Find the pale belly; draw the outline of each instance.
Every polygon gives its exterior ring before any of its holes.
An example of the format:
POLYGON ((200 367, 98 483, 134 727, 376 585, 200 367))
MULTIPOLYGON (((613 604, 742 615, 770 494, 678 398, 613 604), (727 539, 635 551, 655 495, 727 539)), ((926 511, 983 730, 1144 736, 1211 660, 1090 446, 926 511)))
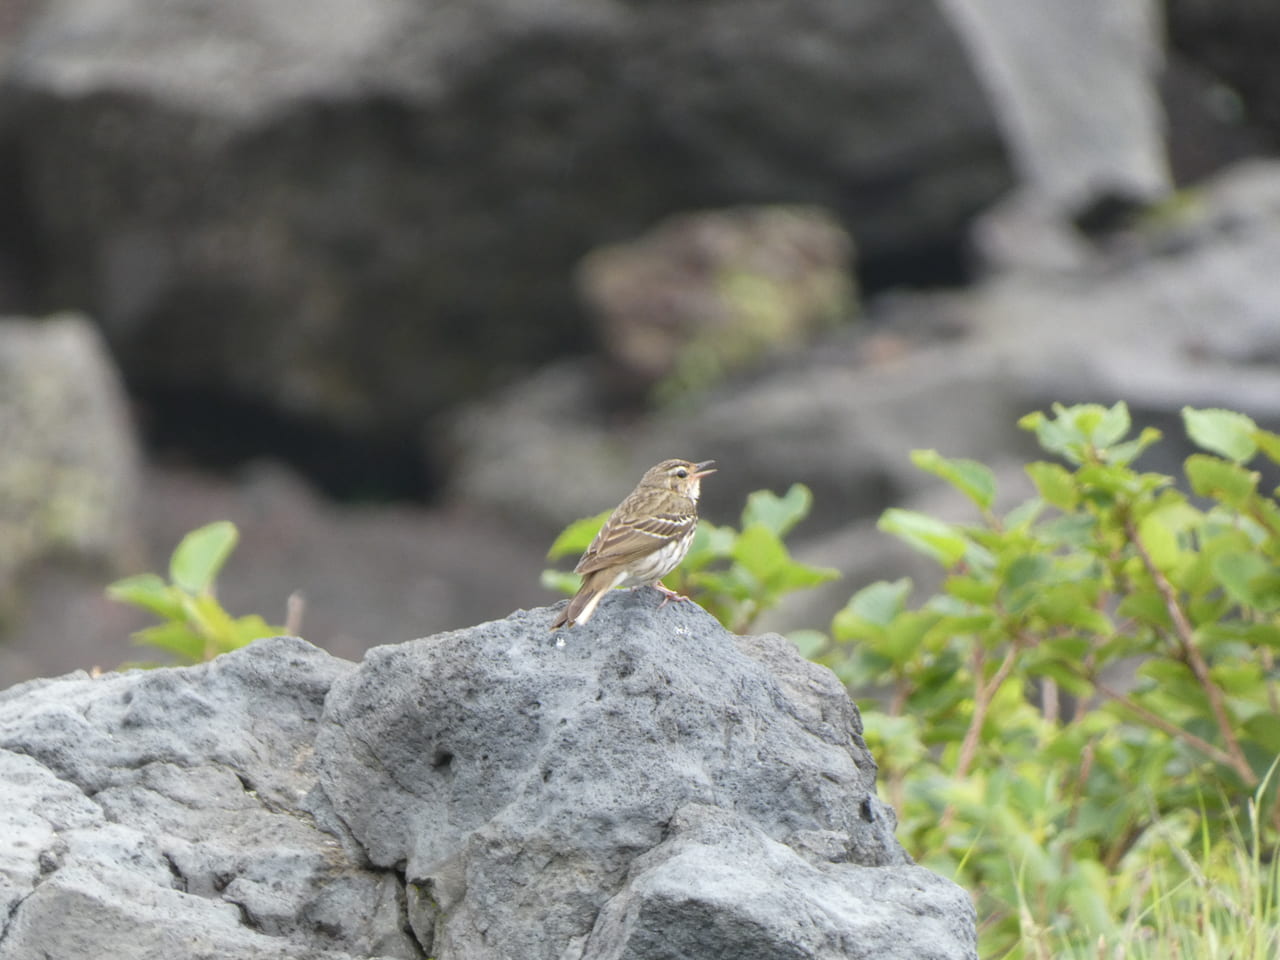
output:
POLYGON ((635 565, 635 569, 627 573, 617 584, 620 588, 654 583, 675 569, 685 557, 692 542, 692 536, 686 536, 680 540, 671 542, 646 557, 635 565))

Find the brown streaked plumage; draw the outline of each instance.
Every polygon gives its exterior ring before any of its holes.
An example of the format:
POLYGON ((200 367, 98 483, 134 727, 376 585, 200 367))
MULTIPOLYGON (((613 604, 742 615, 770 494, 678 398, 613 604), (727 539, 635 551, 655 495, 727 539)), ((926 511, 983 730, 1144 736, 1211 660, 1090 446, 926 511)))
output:
POLYGON ((581 588, 555 620, 550 629, 587 623, 605 593, 616 587, 653 585, 665 595, 664 602, 687 599, 661 585, 660 579, 676 568, 686 555, 697 525, 697 506, 702 478, 714 472, 713 461, 696 462, 669 458, 648 470, 635 488, 611 514, 574 569, 583 576, 581 588))

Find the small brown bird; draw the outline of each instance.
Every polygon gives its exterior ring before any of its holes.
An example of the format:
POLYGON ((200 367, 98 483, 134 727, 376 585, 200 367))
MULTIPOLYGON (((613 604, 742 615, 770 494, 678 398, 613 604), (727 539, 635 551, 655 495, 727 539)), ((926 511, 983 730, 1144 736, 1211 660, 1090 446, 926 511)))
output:
POLYGON ((587 623, 603 596, 614 587, 653 585, 665 595, 664 603, 687 599, 662 585, 660 579, 676 568, 688 552, 697 524, 697 506, 702 478, 714 472, 713 461, 695 462, 670 458, 649 469, 636 487, 611 514, 574 569, 583 576, 582 586, 553 623, 551 629, 587 623))

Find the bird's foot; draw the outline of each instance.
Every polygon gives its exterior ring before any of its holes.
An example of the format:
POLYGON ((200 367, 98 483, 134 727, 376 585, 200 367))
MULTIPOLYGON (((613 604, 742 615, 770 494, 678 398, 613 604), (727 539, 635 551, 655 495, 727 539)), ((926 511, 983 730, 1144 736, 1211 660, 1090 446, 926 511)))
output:
POLYGON ((689 598, 675 591, 668 588, 659 581, 653 584, 653 587, 663 595, 663 599, 658 608, 660 610, 668 604, 674 602, 688 602, 689 598))

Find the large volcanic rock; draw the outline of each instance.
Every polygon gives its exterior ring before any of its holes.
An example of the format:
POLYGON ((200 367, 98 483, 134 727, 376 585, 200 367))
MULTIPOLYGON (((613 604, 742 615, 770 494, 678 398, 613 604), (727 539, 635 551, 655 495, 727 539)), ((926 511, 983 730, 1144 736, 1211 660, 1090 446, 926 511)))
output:
POLYGON ((551 634, 546 608, 398 646, 374 648, 358 667, 290 638, 267 640, 199 667, 30 682, 0 694, 0 960, 89 953, 119 957, 402 957, 608 960, 708 956, 755 958, 976 958, 973 910, 963 890, 912 863, 893 838, 893 813, 874 796, 875 766, 860 737, 860 717, 832 673, 801 659, 781 636, 734 637, 692 604, 657 610, 657 594, 643 590, 611 596, 588 626, 551 634))

